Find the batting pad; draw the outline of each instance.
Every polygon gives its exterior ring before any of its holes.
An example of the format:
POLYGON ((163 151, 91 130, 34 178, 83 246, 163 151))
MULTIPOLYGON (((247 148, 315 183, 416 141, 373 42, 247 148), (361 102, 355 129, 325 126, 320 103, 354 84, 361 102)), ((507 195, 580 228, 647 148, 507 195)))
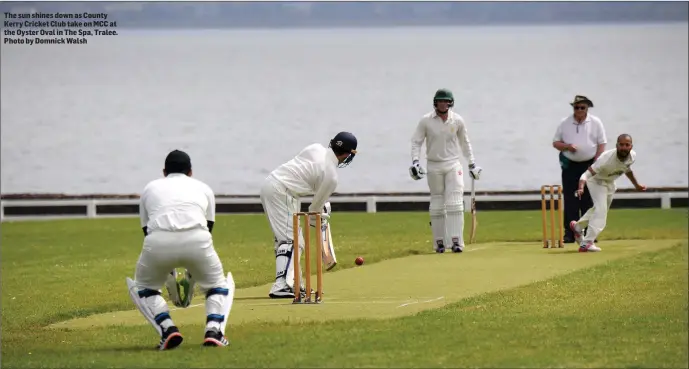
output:
POLYGON ((224 317, 223 321, 220 325, 221 331, 224 337, 225 333, 226 326, 233 303, 234 296, 235 292, 235 283, 231 272, 227 272, 227 283, 228 293, 223 304, 223 309, 224 317))
POLYGON ((153 312, 150 308, 146 303, 144 299, 139 297, 138 292, 138 288, 133 280, 126 276, 126 281, 130 297, 137 308, 142 314, 151 324, 155 328, 157 333, 162 337, 162 327, 156 323, 153 312))
POLYGON ((463 192, 452 192, 449 196, 449 200, 446 205, 447 210, 446 223, 447 231, 451 239, 457 239, 460 245, 464 244, 463 240, 464 222, 464 214, 463 192))

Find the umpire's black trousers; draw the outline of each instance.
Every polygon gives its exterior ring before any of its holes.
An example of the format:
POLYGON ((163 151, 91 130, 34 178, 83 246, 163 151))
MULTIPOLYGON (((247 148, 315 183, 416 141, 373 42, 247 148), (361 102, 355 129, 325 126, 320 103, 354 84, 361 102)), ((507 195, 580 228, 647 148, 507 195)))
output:
POLYGON ((595 160, 593 159, 581 162, 577 162, 569 160, 560 152, 559 158, 562 171, 561 175, 563 191, 564 209, 564 228, 565 232, 564 237, 566 241, 573 242, 574 236, 569 226, 570 222, 578 220, 582 216, 594 205, 587 187, 584 188, 584 193, 580 200, 574 195, 578 188, 578 183, 581 176, 595 160))

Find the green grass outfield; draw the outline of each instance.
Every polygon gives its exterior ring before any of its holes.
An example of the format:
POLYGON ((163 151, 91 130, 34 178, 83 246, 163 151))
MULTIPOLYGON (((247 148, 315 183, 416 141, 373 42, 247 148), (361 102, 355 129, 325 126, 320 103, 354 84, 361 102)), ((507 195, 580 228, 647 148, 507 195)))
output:
POLYGON ((2 223, 1 247, 2 367, 455 367, 687 367, 688 289, 687 209, 613 210, 599 243, 602 253, 579 254, 571 243, 564 249, 541 249, 541 212, 480 212, 477 244, 468 246, 464 254, 435 254, 432 250, 427 213, 333 213, 333 234, 339 265, 324 276, 324 304, 295 306, 288 300, 271 300, 266 297, 275 272, 272 237, 266 219, 260 215, 220 216, 214 232, 216 248, 226 269, 233 273, 238 288, 228 327, 229 348, 200 348, 205 318, 200 295, 188 309, 173 309, 171 314, 186 339, 178 349, 160 353, 153 349, 158 340, 154 330, 134 308, 125 289, 124 277, 132 276, 143 238, 136 218, 2 223), (356 255, 367 260, 361 268, 354 265, 356 255))

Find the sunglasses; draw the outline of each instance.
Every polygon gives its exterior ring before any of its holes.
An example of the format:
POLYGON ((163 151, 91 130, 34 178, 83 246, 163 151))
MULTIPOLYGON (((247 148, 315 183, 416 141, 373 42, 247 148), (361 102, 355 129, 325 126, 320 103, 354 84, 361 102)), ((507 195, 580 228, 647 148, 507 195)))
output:
POLYGON ((576 106, 575 105, 574 110, 585 110, 589 107, 587 106, 576 106))

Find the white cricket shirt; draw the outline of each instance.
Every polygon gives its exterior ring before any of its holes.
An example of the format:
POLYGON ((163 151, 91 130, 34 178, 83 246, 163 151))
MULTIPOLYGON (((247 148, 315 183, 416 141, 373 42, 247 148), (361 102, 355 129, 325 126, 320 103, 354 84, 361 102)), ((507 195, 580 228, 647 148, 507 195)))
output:
POLYGON ((153 180, 146 185, 140 198, 140 211, 141 227, 146 226, 149 233, 156 230, 177 231, 199 228, 208 230, 207 221, 215 221, 215 197, 211 188, 203 182, 180 173, 173 173, 166 177, 153 180))
POLYGON ((562 120, 553 138, 553 142, 562 141, 567 144, 574 144, 577 148, 577 152, 564 151, 563 155, 569 159, 576 162, 582 162, 590 160, 594 158, 599 144, 603 144, 607 143, 606 134, 603 124, 599 118, 588 113, 587 116, 582 123, 577 122, 572 115, 562 120))
POLYGON ((614 181, 624 174, 631 171, 631 166, 635 161, 636 154, 634 150, 631 150, 629 155, 623 163, 617 156, 616 149, 604 151, 595 162, 591 166, 597 175, 590 177, 590 179, 609 183, 614 181))
POLYGON ((281 165, 271 172, 271 175, 281 183, 296 197, 313 194, 313 199, 308 211, 318 212, 322 211, 324 205, 335 190, 338 183, 337 166, 339 162, 332 149, 324 147, 323 145, 317 143, 305 147, 299 154, 289 161, 281 165))
POLYGON ((412 161, 419 159, 420 151, 425 139, 426 145, 426 157, 427 161, 433 162, 460 161, 460 151, 467 158, 470 164, 474 164, 474 158, 471 144, 467 132, 465 123, 462 117, 453 111, 449 111, 447 120, 443 121, 434 110, 421 118, 411 140, 411 153, 412 161))

